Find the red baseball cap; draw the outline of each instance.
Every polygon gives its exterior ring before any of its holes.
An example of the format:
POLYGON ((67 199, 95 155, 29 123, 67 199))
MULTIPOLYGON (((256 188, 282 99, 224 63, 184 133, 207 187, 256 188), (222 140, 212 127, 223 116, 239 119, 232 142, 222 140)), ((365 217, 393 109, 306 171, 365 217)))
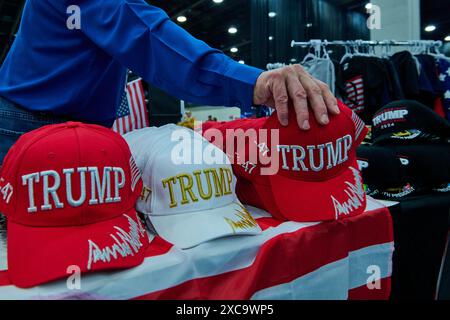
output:
MULTIPOLYGON (((279 219, 304 222, 334 220, 357 215, 365 211, 366 199, 361 176, 357 165, 356 150, 367 133, 367 129, 361 119, 340 101, 339 103, 340 115, 330 117, 330 124, 322 127, 313 116, 310 120, 311 130, 302 131, 297 124, 295 112, 290 112, 289 125, 285 128, 279 122, 276 114, 263 120, 255 120, 253 127, 248 121, 223 124, 218 129, 225 134, 225 141, 237 136, 236 129, 242 129, 245 133, 249 129, 256 129, 257 133, 266 128, 268 134, 247 135, 245 147, 239 149, 239 144, 236 144, 237 151, 233 152, 235 173, 238 178, 250 181, 255 189, 240 187, 238 195, 245 200, 250 198, 252 202, 260 200, 260 206, 279 219), (264 164, 261 156, 264 152, 272 161, 268 164, 264 164), (245 194, 249 190, 251 196, 245 194), (267 170, 272 166, 274 170, 267 170), (255 190, 259 196, 255 197, 255 190)), ((204 136, 209 137, 208 130, 204 136)))
POLYGON ((252 136, 248 134, 251 131, 255 133, 264 127, 269 118, 258 118, 256 119, 240 119, 228 122, 215 122, 211 121, 203 123, 201 129, 205 138, 225 152, 232 161, 233 170, 237 178, 236 193, 241 202, 250 205, 263 209, 269 212, 276 218, 280 220, 287 220, 280 212, 274 201, 268 177, 261 174, 260 169, 256 162, 250 162, 248 152, 256 152, 255 148, 249 148, 250 142, 254 142, 257 138, 256 134, 252 136), (245 138, 245 145, 241 149, 237 150, 237 146, 242 146, 242 139, 240 143, 238 140, 245 138), (231 151, 228 147, 231 140, 233 147, 231 151), (243 158, 239 157, 243 154, 243 158))
POLYGON ((128 146, 121 136, 103 127, 73 122, 62 124, 46 126, 22 136, 7 154, 0 173, 0 209, 7 217, 8 274, 12 283, 19 287, 27 288, 71 275, 75 269, 82 273, 95 271, 127 268, 139 265, 143 261, 145 252, 149 243, 149 238, 135 210, 135 203, 142 190, 142 184, 139 171, 135 164, 128 146))

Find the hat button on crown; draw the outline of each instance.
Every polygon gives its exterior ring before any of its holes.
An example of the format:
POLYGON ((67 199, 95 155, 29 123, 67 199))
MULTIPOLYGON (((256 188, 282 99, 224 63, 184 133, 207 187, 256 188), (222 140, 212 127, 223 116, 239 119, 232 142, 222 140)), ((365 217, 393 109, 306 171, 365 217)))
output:
POLYGON ((74 128, 79 127, 80 124, 76 122, 67 122, 67 124, 66 124, 68 128, 74 128))

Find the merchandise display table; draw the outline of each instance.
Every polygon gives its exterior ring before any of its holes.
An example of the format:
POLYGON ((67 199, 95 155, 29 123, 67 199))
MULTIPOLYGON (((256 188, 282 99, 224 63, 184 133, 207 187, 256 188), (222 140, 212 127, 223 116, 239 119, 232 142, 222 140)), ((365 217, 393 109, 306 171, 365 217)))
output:
POLYGON ((390 207, 394 226, 394 233, 396 248, 393 260, 392 291, 391 299, 419 299, 432 300, 435 296, 439 272, 449 230, 450 200, 450 194, 434 194, 416 197, 400 201, 398 205, 390 207))
POLYGON ((379 202, 369 198, 366 212, 359 216, 340 221, 325 223, 304 223, 286 222, 281 224, 273 219, 265 212, 252 207, 248 208, 264 231, 261 235, 218 239, 187 250, 181 250, 157 237, 153 239, 143 264, 135 268, 121 271, 82 275, 79 289, 69 289, 65 279, 29 289, 20 289, 10 284, 7 273, 5 242, 0 245, 0 299, 278 299, 388 299, 391 287, 392 257, 394 249, 392 220, 388 209, 379 202))

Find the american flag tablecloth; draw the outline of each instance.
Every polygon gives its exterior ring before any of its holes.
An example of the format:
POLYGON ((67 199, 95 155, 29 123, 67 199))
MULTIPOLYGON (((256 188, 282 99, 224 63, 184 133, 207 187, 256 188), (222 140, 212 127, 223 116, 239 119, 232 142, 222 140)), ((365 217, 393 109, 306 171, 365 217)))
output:
POLYGON ((365 214, 345 220, 326 223, 300 223, 290 222, 280 223, 270 217, 265 211, 248 207, 264 231, 260 236, 225 238, 209 242, 189 250, 180 250, 155 236, 147 252, 147 257, 142 265, 128 270, 106 273, 100 273, 82 276, 80 289, 68 290, 66 279, 30 289, 20 289, 9 284, 6 268, 6 255, 4 244, 0 244, 0 287, 0 299, 334 299, 388 299, 390 292, 390 279, 392 271, 392 256, 394 249, 392 223, 388 209, 370 198, 365 214))

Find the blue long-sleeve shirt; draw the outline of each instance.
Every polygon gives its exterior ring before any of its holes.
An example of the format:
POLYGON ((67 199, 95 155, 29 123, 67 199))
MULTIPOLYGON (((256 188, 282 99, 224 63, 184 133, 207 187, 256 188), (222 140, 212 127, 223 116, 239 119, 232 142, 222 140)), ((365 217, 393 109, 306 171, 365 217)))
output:
POLYGON ((29 110, 48 112, 78 120, 97 123, 108 126, 112 124, 125 86, 127 67, 153 85, 162 89, 172 95, 190 102, 202 104, 248 107, 252 104, 254 85, 262 70, 237 63, 219 51, 194 38, 170 20, 162 10, 148 4, 143 0, 27 0, 25 6, 21 23, 16 39, 6 59, 0 69, 0 95, 29 110), (66 11, 70 5, 79 5, 81 28, 72 30, 67 27, 67 21, 71 14, 66 11))

